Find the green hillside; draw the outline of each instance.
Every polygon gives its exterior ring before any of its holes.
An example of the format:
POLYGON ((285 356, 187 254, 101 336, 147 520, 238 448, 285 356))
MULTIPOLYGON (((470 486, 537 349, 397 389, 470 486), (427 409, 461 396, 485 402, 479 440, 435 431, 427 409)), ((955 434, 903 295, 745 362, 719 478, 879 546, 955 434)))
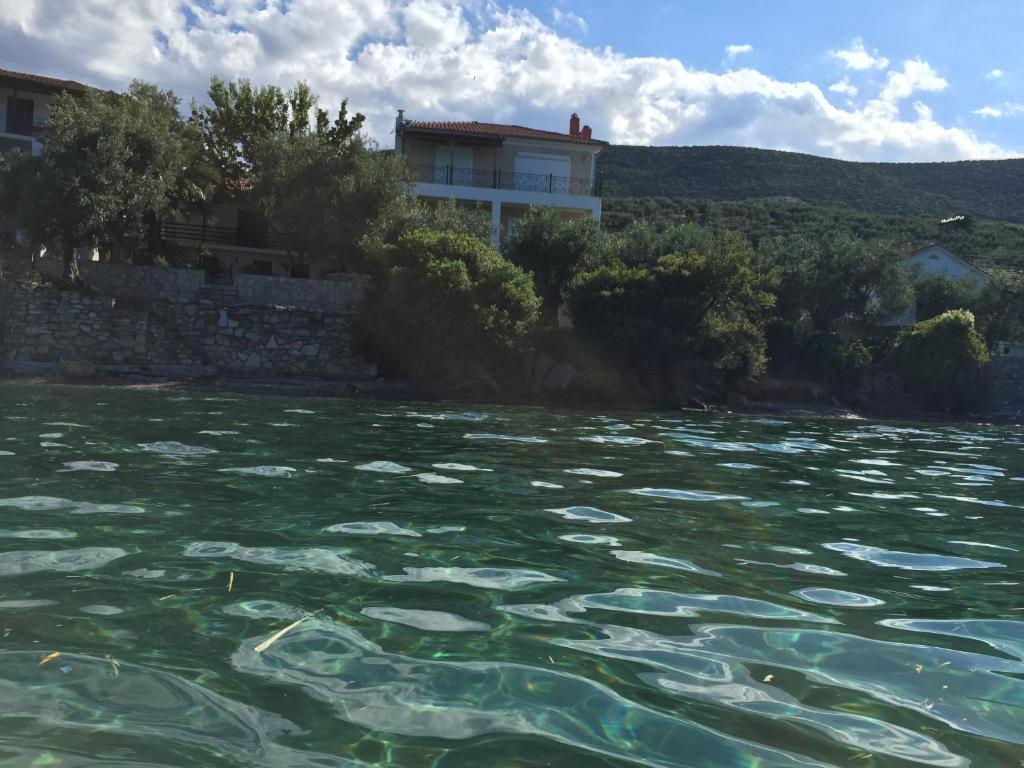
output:
POLYGON ((677 197, 735 201, 762 198, 792 198, 816 206, 840 206, 882 214, 921 215, 943 215, 969 213, 980 219, 1024 223, 1024 159, 935 163, 871 163, 851 162, 789 152, 735 147, 665 147, 609 146, 599 158, 605 197, 677 197))
POLYGON ((730 230, 741 232, 755 244, 768 237, 796 235, 814 236, 829 230, 840 230, 865 239, 890 239, 908 251, 932 242, 937 242, 982 267, 1003 267, 1024 268, 1024 224, 978 221, 963 227, 940 226, 938 215, 903 215, 872 213, 839 206, 815 206, 793 199, 730 201, 684 198, 652 197, 625 198, 604 197, 602 222, 605 229, 612 232, 620 231, 633 220, 647 221, 660 228, 673 224, 694 223, 717 231, 730 230))

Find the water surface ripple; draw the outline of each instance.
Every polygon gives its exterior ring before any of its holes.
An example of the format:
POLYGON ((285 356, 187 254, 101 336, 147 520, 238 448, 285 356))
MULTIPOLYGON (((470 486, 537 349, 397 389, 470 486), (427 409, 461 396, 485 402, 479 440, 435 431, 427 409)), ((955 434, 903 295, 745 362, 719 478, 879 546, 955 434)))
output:
POLYGON ((481 766, 765 768, 769 766, 1024 766, 1023 439, 1016 427, 657 413, 597 413, 227 395, 198 391, 2 386, 0 390, 0 765, 325 768, 468 768, 481 766))

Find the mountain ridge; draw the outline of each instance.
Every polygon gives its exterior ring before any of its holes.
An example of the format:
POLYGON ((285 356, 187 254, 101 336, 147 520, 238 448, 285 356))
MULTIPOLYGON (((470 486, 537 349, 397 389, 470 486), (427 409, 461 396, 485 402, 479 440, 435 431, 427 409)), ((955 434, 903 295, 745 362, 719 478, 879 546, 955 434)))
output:
POLYGON ((739 201, 789 198, 818 206, 839 206, 872 213, 906 215, 944 215, 967 214, 985 220, 1024 223, 1024 158, 903 163, 850 161, 786 151, 724 146, 649 147, 628 145, 609 145, 599 157, 603 196, 626 198, 702 198, 718 201, 739 201))

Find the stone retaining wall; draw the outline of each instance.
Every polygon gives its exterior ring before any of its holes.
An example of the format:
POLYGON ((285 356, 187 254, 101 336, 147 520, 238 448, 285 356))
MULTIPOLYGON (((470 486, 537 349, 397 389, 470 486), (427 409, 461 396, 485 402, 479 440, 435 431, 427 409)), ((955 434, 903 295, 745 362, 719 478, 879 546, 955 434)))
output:
MULTIPOLYGON (((81 270, 86 279, 99 293, 119 298, 152 299, 182 303, 198 302, 214 291, 220 304, 273 305, 328 312, 352 311, 363 298, 368 280, 365 275, 339 274, 335 279, 321 280, 234 274, 231 283, 208 285, 205 272, 201 270, 127 265, 82 261, 81 270)), ((61 267, 53 260, 44 259, 41 264, 45 272, 54 276, 59 275, 61 267)))
POLYGON ((51 287, 33 287, 11 282, 0 282, 0 353, 7 362, 78 363, 154 369, 173 367, 186 371, 275 376, 310 376, 332 378, 361 378, 375 375, 375 367, 355 352, 352 337, 353 313, 241 304, 225 306, 206 299, 192 302, 124 298, 58 290, 51 287))
POLYGON ((989 379, 991 383, 991 409, 993 413, 1003 416, 1024 416, 1024 356, 1006 355, 1002 356, 994 355, 989 368, 989 379))

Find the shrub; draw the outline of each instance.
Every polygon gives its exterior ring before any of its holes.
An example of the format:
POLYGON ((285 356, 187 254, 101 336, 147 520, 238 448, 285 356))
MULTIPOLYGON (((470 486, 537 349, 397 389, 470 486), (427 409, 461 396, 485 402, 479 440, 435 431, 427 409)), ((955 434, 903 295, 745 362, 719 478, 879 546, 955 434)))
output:
POLYGON ((725 384, 753 377, 762 370, 765 361, 762 313, 773 304, 769 276, 755 270, 752 250, 741 237, 729 233, 710 240, 707 249, 662 255, 652 267, 628 266, 619 261, 579 275, 572 281, 567 292, 575 329, 611 363, 661 400, 673 399, 683 388, 704 384, 725 384))
POLYGON ((405 235, 380 255, 385 263, 378 263, 375 285, 363 314, 364 331, 379 359, 398 374, 433 383, 450 383, 471 370, 476 375, 514 376, 522 341, 536 323, 540 304, 529 275, 478 239, 462 234, 421 229, 405 235))
POLYGON ((525 217, 515 222, 503 249, 504 255, 513 263, 532 273, 537 291, 543 299, 546 317, 554 321, 565 288, 574 275, 582 271, 595 268, 601 263, 604 243, 598 222, 588 217, 572 219, 563 218, 557 209, 546 207, 531 207, 525 217))
POLYGON ((889 366, 901 377, 908 392, 917 402, 927 408, 944 411, 968 411, 983 404, 982 370, 990 359, 984 341, 975 329, 973 314, 966 310, 952 310, 902 330, 897 336, 888 357, 889 366))
POLYGON ((953 309, 966 309, 974 311, 978 307, 982 293, 981 289, 975 281, 967 279, 951 279, 943 274, 930 274, 919 277, 914 286, 917 320, 926 320, 953 309))

